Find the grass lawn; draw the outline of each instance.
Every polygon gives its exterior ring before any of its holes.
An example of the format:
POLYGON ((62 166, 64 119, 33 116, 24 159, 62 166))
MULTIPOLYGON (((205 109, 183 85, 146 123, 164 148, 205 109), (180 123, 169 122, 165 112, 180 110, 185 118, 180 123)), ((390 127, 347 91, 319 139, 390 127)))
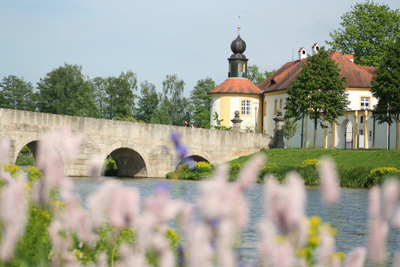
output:
MULTIPOLYGON (((338 168, 350 168, 359 167, 373 169, 380 167, 394 167, 400 170, 400 150, 380 150, 376 149, 360 150, 350 150, 328 149, 268 149, 261 152, 266 155, 268 163, 274 163, 280 166, 300 166, 305 159, 320 159, 325 156, 327 156, 334 160, 338 168)), ((232 160, 231 163, 235 163, 244 164, 251 156, 251 155, 232 160)))

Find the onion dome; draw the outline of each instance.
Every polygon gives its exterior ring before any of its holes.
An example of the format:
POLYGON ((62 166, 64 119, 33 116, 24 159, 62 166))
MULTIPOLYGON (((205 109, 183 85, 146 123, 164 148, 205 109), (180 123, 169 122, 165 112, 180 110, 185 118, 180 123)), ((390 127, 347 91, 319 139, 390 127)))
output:
POLYGON ((243 54, 243 53, 246 49, 246 43, 241 38, 239 34, 238 37, 234 40, 232 41, 231 45, 231 49, 234 54, 243 54))

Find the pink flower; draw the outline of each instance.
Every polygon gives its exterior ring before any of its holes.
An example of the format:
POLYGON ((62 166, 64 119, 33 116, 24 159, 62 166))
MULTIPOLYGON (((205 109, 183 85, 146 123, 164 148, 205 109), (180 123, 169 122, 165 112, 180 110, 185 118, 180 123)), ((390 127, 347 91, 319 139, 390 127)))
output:
POLYGON ((336 204, 339 200, 340 194, 339 187, 339 183, 335 166, 332 160, 326 158, 321 160, 318 166, 318 170, 321 181, 321 186, 322 192, 321 192, 324 203, 328 205, 332 205, 336 204))
POLYGON ((276 248, 275 254, 273 258, 273 266, 278 267, 290 267, 294 265, 294 251, 293 247, 291 243, 287 241, 283 242, 285 243, 280 244, 276 244, 276 248))
POLYGON ((377 186, 372 186, 369 193, 369 215, 371 219, 379 218, 381 213, 381 203, 380 199, 381 195, 381 189, 377 186))
POLYGON ((272 222, 267 219, 266 219, 260 223, 259 230, 259 235, 260 233, 259 240, 258 248, 259 256, 259 266, 270 266, 271 264, 272 259, 274 256, 274 252, 276 245, 274 241, 276 237, 276 232, 272 222))
POLYGON ((257 180, 260 169, 262 165, 265 161, 265 157, 261 154, 256 154, 243 168, 239 174, 239 177, 236 183, 236 185, 243 189, 248 187, 254 184, 257 180))
POLYGON ((94 177, 99 177, 101 174, 104 161, 104 158, 101 157, 101 155, 93 155, 89 163, 90 165, 90 167, 89 176, 94 177))
POLYGON ((188 241, 188 247, 187 256, 188 266, 195 267, 210 267, 214 266, 213 263, 213 258, 214 254, 213 250, 211 246, 211 237, 212 235, 211 230, 206 224, 200 223, 193 231, 191 237, 188 241))
POLYGON ((116 228, 128 227, 134 227, 136 218, 137 218, 139 211, 139 193, 136 188, 126 188, 114 181, 110 181, 103 184, 99 190, 88 198, 88 205, 92 215, 94 227, 97 228, 101 226, 104 221, 104 211, 108 211, 110 223, 116 228))
POLYGON ((271 220, 274 224, 285 236, 294 230, 299 230, 304 222, 305 215, 304 211, 306 202, 306 196, 304 186, 302 181, 298 174, 294 173, 290 173, 286 179, 286 185, 279 185, 277 181, 273 178, 268 178, 265 185, 266 204, 265 202, 267 218, 271 220))
POLYGON ((27 220, 27 213, 28 203, 25 184, 26 178, 24 175, 20 175, 16 180, 12 179, 9 183, 5 184, 0 197, 0 215, 3 225, 3 239, 0 248, 0 258, 6 261, 12 258, 14 250, 19 238, 24 234, 24 230, 27 220))
POLYGON ((365 263, 366 259, 367 252, 366 248, 362 247, 357 247, 359 248, 355 248, 351 251, 348 254, 345 261, 345 267, 363 267, 365 263))
POLYGON ((387 237, 389 229, 387 222, 380 219, 374 219, 371 223, 369 227, 368 242, 368 252, 369 258, 373 264, 381 264, 385 261, 386 255, 386 245, 387 237))
POLYGON ((8 158, 9 153, 11 145, 10 140, 5 136, 0 136, 0 163, 6 162, 8 158))
POLYGON ((390 178, 392 179, 387 179, 382 186, 382 205, 381 203, 382 211, 382 218, 387 221, 391 220, 393 216, 398 203, 399 197, 399 185, 396 179, 390 178))
POLYGON ((316 259, 317 257, 316 265, 317 267, 321 267, 330 266, 331 264, 331 255, 334 253, 335 249, 335 241, 333 237, 330 232, 330 229, 323 227, 320 232, 320 244, 316 251, 316 259))

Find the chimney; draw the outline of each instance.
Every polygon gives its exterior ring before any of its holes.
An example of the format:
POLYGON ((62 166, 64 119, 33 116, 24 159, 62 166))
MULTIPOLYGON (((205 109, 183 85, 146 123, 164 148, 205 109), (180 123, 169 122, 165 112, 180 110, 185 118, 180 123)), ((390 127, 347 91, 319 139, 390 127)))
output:
POLYGON ((301 60, 307 58, 307 52, 305 48, 303 47, 298 51, 299 55, 299 60, 301 60))
POLYGON ((320 46, 318 43, 315 43, 312 47, 312 54, 314 55, 318 53, 319 52, 320 46))
POLYGON ((354 56, 350 54, 346 54, 343 56, 349 60, 349 61, 354 62, 354 56))

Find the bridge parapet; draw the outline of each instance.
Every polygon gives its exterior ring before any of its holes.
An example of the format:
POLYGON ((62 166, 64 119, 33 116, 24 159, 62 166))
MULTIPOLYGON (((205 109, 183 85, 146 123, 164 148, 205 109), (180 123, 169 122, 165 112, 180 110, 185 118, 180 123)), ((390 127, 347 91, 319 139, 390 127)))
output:
POLYGON ((258 133, 247 133, 163 125, 120 121, 83 117, 59 115, 44 113, 23 111, 0 108, 0 134, 6 135, 11 141, 12 145, 9 162, 14 163, 21 149, 28 144, 35 154, 35 144, 43 133, 68 127, 75 133, 81 132, 85 134, 85 140, 80 150, 76 161, 65 166, 66 175, 73 176, 87 176, 89 172, 89 163, 93 155, 98 154, 104 158, 111 154, 117 159, 118 170, 124 170, 124 175, 133 176, 164 177, 167 172, 174 170, 177 159, 169 136, 174 132, 178 132, 181 136, 182 143, 188 147, 191 156, 197 156, 206 160, 213 164, 217 164, 231 160, 238 157, 256 152, 263 148, 268 148, 270 141, 270 135, 258 133))

